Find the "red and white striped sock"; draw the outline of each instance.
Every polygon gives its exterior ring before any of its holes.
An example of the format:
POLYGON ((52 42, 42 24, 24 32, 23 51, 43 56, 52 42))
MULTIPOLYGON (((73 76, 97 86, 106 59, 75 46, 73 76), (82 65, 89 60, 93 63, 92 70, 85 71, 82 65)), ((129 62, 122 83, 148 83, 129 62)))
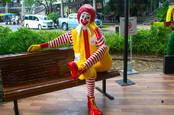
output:
POLYGON ((94 93, 95 83, 95 78, 93 77, 91 78, 87 80, 86 79, 87 91, 88 89, 87 93, 88 91, 88 96, 90 97, 94 97, 94 93))

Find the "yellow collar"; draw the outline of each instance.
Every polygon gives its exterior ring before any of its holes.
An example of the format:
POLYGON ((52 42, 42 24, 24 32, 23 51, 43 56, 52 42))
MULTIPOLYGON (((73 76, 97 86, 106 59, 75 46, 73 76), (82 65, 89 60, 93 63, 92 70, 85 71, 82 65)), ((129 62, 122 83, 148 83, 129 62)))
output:
POLYGON ((87 29, 90 33, 91 36, 93 32, 92 31, 88 26, 85 26, 85 27, 80 24, 76 27, 76 30, 79 36, 80 36, 81 32, 81 30, 83 30, 87 29))

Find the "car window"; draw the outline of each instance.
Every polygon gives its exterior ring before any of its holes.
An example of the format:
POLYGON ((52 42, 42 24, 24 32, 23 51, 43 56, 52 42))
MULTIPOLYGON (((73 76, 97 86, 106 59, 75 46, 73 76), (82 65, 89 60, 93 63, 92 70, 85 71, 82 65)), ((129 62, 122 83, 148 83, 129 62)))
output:
POLYGON ((32 20, 33 18, 33 16, 29 16, 29 20, 32 20))
POLYGON ((35 16, 33 16, 32 20, 39 21, 39 19, 35 16))
POLYGON ((45 16, 46 17, 39 17, 40 20, 49 20, 49 18, 45 16))
POLYGON ((25 16, 24 19, 27 20, 30 18, 27 16, 25 16))
POLYGON ((36 16, 35 20, 39 21, 39 20, 36 16))

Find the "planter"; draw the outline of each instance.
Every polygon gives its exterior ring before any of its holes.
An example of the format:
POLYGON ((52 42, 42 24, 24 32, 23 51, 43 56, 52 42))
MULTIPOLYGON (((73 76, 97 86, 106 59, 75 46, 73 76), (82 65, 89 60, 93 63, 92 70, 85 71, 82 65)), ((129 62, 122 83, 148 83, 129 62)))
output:
POLYGON ((163 72, 166 74, 174 74, 174 55, 166 55, 164 56, 163 65, 163 72))

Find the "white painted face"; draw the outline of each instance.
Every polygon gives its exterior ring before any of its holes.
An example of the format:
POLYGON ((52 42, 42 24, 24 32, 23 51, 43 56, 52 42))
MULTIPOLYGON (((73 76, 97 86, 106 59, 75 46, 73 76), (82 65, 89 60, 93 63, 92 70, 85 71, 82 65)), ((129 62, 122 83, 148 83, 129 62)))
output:
POLYGON ((82 12, 82 14, 81 14, 79 23, 83 25, 84 26, 88 25, 90 23, 91 15, 90 14, 86 12, 82 12))

